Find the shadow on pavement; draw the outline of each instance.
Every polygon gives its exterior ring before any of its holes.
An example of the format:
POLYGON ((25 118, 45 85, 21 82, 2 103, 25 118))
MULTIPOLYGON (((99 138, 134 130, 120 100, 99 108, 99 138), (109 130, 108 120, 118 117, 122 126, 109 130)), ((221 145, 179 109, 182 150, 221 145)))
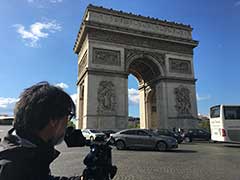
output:
POLYGON ((177 153, 195 153, 199 151, 191 150, 177 149, 175 150, 166 151, 169 152, 172 153, 170 152, 177 153))
POLYGON ((194 145, 205 144, 209 144, 214 142, 206 141, 193 141, 191 142, 182 142, 181 145, 194 145))
POLYGON ((224 147, 233 148, 240 148, 240 144, 233 144, 229 145, 224 145, 224 147))
POLYGON ((132 148, 130 149, 119 150, 122 151, 131 151, 146 152, 161 152, 166 153, 164 152, 168 153, 166 152, 175 153, 195 153, 198 151, 191 150, 177 149, 170 150, 164 151, 159 151, 152 149, 144 149, 134 148, 132 148))

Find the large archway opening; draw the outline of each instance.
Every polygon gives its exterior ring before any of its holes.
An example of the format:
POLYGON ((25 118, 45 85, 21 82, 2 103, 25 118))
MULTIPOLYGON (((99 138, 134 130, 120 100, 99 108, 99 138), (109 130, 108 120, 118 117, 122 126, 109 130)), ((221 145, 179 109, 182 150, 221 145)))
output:
POLYGON ((128 128, 136 128, 140 127, 140 122, 139 105, 139 90, 138 92, 139 83, 137 79, 134 75, 130 74, 129 73, 128 80, 128 128))
POLYGON ((128 73, 133 75, 132 76, 130 74, 128 81, 131 81, 132 77, 133 76, 137 79, 138 83, 139 105, 139 106, 140 128, 158 128, 159 126, 159 121, 157 112, 156 89, 156 85, 155 81, 158 79, 161 74, 158 64, 152 60, 145 57, 146 58, 137 58, 131 61, 131 62, 128 67, 128 73))

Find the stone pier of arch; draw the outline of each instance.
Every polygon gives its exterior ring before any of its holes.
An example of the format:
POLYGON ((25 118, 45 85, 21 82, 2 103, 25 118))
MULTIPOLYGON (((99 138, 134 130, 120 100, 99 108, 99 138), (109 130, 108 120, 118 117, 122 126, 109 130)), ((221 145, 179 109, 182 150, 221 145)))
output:
POLYGON ((192 28, 187 25, 179 24, 131 14, 90 5, 86 9, 83 19, 74 47, 74 51, 78 56, 78 78, 77 85, 78 89, 77 108, 77 128, 115 129, 117 130, 127 128, 128 114, 128 75, 131 74, 135 76, 139 83, 140 107, 140 128, 191 128, 197 126, 197 111, 195 81, 193 63, 193 50, 199 43, 192 39, 192 28))

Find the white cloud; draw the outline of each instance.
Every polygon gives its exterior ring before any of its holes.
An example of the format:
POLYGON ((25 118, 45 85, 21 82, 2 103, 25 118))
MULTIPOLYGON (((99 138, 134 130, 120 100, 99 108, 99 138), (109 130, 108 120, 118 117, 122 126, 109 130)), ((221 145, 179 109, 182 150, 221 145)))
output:
POLYGON ((238 2, 235 2, 234 6, 240 6, 240 1, 236 1, 238 2))
POLYGON ((25 27, 21 24, 16 24, 13 26, 17 28, 17 33, 19 33, 21 37, 26 43, 27 46, 33 47, 37 47, 39 46, 38 42, 43 38, 47 38, 49 35, 49 33, 54 33, 57 31, 61 31, 62 27, 57 23, 53 20, 54 21, 44 22, 37 22, 31 25, 30 26, 29 31, 25 30, 25 27))
POLYGON ((15 106, 15 103, 19 100, 15 98, 10 98, 0 97, 0 114, 4 114, 13 115, 13 110, 15 106))
POLYGON ((134 104, 139 104, 139 93, 137 89, 131 88, 132 89, 128 89, 128 95, 129 103, 134 104))
POLYGON ((55 3, 60 3, 64 0, 27 0, 29 3, 39 2, 43 1, 42 2, 46 1, 44 2, 55 3))
POLYGON ((197 101, 208 100, 211 98, 210 95, 204 96, 199 96, 197 92, 197 96, 196 94, 197 98, 197 101))
POLYGON ((71 97, 74 103, 76 104, 77 102, 77 93, 73 94, 72 93, 71 97))
POLYGON ((59 87, 63 89, 66 89, 70 87, 66 84, 61 82, 62 83, 58 83, 54 85, 58 87, 59 87))

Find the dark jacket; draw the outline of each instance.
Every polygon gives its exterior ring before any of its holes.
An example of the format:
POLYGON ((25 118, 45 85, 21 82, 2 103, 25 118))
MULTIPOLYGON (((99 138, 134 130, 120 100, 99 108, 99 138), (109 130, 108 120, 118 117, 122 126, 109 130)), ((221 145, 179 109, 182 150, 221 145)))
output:
POLYGON ((52 176, 49 167, 51 163, 59 156, 60 152, 56 151, 53 146, 43 141, 39 138, 31 135, 27 139, 14 134, 14 129, 11 129, 6 137, 5 136, 0 145, 0 180, 80 180, 80 177, 69 177, 71 178, 63 177, 58 177, 52 176))

